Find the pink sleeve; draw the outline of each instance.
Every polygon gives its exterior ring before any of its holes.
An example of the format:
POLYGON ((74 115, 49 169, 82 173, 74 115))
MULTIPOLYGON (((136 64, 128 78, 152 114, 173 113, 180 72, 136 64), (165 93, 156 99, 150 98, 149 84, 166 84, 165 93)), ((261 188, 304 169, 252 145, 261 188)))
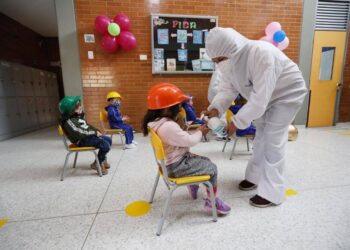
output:
POLYGON ((169 122, 166 122, 159 128, 157 132, 158 134, 165 143, 169 145, 181 147, 191 147, 195 145, 200 142, 202 136, 202 132, 197 130, 194 134, 190 134, 182 129, 181 128, 177 123, 172 121, 167 121, 169 122))

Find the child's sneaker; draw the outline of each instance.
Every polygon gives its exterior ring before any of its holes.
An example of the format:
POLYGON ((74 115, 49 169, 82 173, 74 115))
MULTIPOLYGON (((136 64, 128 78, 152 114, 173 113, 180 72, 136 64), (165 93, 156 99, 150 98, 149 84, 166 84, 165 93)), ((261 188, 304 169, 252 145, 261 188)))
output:
MULTIPOLYGON (((215 199, 217 212, 218 214, 223 215, 229 214, 231 209, 230 206, 220 199, 221 198, 216 197, 215 199)), ((211 212, 212 210, 211 200, 207 198, 206 197, 204 207, 206 211, 211 212)))
POLYGON ((132 143, 128 144, 126 144, 125 147, 125 149, 132 149, 136 148, 136 145, 132 143))
POLYGON ((199 185, 189 185, 187 186, 190 196, 191 196, 193 200, 197 199, 197 195, 199 187, 199 185))
MULTIPOLYGON (((103 163, 101 165, 100 163, 102 175, 107 175, 108 173, 108 171, 105 167, 103 163)), ((91 169, 96 170, 98 173, 97 169, 97 165, 95 160, 91 165, 90 164, 91 169)))
POLYGON ((133 139, 132 144, 137 145, 138 145, 138 142, 134 140, 133 139))

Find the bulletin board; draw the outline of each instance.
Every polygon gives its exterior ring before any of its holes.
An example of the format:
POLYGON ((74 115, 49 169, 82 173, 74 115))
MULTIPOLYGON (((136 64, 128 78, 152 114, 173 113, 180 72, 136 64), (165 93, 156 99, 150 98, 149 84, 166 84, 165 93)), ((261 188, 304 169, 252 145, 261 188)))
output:
POLYGON ((184 15, 162 14, 151 14, 151 30, 152 52, 152 74, 205 74, 212 73, 215 69, 215 65, 205 52, 205 40, 210 30, 218 25, 218 16, 200 16, 184 15))

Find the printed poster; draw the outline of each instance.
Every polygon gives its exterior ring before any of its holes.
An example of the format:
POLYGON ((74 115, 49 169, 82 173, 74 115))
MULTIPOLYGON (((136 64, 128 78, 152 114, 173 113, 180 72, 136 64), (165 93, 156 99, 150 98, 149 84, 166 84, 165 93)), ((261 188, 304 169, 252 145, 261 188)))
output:
POLYGON ((164 59, 164 49, 162 48, 155 48, 154 51, 154 59, 164 59))
POLYGON ((193 44, 202 44, 202 34, 203 34, 201 30, 193 30, 193 44))
POLYGON ((168 45, 169 43, 169 38, 168 29, 159 29, 157 30, 158 40, 158 44, 163 45, 168 45))
POLYGON ((185 62, 187 61, 187 56, 188 52, 187 54, 187 49, 178 49, 178 61, 185 62))
POLYGON ((167 61, 167 71, 176 71, 176 59, 174 58, 168 58, 167 61))
POLYGON ((187 43, 187 30, 177 30, 177 43, 187 43))
POLYGON ((155 72, 164 71, 164 67, 165 63, 164 64, 164 59, 155 59, 154 62, 154 70, 155 72))

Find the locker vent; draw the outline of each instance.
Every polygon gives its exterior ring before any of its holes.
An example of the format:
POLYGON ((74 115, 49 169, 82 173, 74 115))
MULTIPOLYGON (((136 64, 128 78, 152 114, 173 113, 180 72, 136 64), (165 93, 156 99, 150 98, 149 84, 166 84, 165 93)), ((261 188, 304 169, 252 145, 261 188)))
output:
POLYGON ((340 1, 336 0, 319 0, 317 5, 316 22, 316 30, 339 30, 346 31, 348 27, 348 24, 350 0, 344 0, 340 1))

